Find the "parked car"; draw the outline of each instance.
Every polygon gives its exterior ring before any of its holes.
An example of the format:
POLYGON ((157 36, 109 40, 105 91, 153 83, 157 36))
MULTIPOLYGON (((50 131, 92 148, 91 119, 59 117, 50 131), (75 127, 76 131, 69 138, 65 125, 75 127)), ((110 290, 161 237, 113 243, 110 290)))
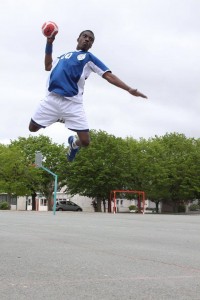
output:
POLYGON ((82 211, 82 208, 80 206, 69 200, 59 200, 61 201, 57 201, 56 204, 56 210, 59 211, 82 211))

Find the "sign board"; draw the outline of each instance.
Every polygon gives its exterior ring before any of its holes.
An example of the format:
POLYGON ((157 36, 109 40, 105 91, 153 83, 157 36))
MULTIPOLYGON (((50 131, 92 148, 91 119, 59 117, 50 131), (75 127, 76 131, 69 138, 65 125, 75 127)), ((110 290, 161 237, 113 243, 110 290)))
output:
POLYGON ((41 152, 40 151, 36 151, 35 156, 35 163, 37 167, 42 167, 42 163, 43 157, 41 152))

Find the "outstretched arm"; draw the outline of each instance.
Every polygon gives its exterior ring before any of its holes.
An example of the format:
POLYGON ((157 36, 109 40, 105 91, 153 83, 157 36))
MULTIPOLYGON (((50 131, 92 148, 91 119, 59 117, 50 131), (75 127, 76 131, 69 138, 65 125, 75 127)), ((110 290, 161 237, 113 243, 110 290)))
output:
POLYGON ((136 89, 134 89, 127 85, 117 77, 117 76, 110 72, 107 72, 103 74, 103 78, 107 80, 110 83, 118 87, 127 91, 132 95, 137 97, 141 97, 146 98, 148 97, 146 96, 140 92, 136 89))
POLYGON ((55 38, 55 36, 51 38, 47 38, 47 42, 45 52, 45 59, 44 61, 45 65, 45 69, 46 71, 50 71, 52 67, 52 61, 53 63, 52 54, 53 46, 53 42, 55 38))

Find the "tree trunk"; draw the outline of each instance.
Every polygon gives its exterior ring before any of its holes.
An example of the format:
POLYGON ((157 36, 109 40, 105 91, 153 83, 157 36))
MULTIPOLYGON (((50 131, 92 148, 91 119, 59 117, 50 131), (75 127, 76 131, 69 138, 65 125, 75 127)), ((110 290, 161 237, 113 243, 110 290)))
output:
POLYGON ((54 202, 54 200, 52 194, 48 196, 50 197, 46 198, 49 199, 47 201, 48 211, 52 211, 53 206, 54 202))
POLYGON ((35 192, 31 195, 32 201, 32 211, 35 211, 36 209, 36 198, 37 194, 35 192))
POLYGON ((97 212, 102 212, 101 205, 101 201, 102 199, 98 197, 96 198, 97 200, 97 212))
POLYGON ((104 198, 103 202, 104 214, 106 211, 106 202, 104 198))
POLYGON ((155 202, 156 206, 156 213, 159 213, 159 201, 157 201, 155 202))
POLYGON ((93 209, 94 207, 94 212, 97 212, 97 204, 96 200, 93 200, 92 203, 93 209))

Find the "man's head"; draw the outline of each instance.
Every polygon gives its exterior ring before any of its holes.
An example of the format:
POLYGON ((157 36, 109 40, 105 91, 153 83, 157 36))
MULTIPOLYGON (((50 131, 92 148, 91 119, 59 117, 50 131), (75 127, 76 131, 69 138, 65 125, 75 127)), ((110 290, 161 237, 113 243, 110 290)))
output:
POLYGON ((94 33, 90 30, 85 30, 81 32, 77 40, 78 44, 77 43, 77 48, 75 49, 80 50, 87 51, 92 47, 95 37, 94 38, 94 33))

